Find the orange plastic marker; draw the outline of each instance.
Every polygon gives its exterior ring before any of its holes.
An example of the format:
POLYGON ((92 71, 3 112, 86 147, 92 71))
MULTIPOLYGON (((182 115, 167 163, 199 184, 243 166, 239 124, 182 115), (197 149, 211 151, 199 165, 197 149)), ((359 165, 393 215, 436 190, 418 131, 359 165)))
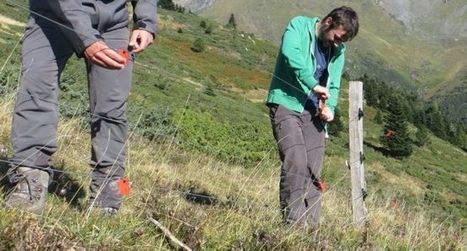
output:
POLYGON ((118 182, 119 189, 122 196, 128 196, 130 192, 130 183, 128 179, 126 178, 121 178, 118 182))
POLYGON ((125 49, 118 49, 117 52, 120 56, 122 56, 125 60, 124 64, 125 66, 128 65, 129 59, 129 54, 127 50, 125 49))
POLYGON ((319 183, 319 188, 322 192, 326 192, 328 188, 326 183, 322 180, 320 180, 319 183))

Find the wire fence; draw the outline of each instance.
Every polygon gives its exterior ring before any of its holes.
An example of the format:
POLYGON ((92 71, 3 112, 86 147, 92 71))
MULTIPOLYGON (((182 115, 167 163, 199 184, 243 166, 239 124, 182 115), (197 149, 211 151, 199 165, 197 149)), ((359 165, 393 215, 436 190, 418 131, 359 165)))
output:
MULTIPOLYGON (((208 203, 217 201, 218 209, 223 210, 237 210, 240 212, 248 212, 252 210, 261 210, 263 215, 269 214, 273 216, 272 220, 280 221, 279 207, 273 205, 276 201, 266 198, 259 199, 246 195, 245 191, 254 186, 255 176, 261 173, 262 168, 270 153, 275 148, 271 147, 264 155, 262 159, 253 168, 245 179, 241 187, 233 192, 229 191, 229 198, 222 198, 218 196, 205 194, 191 191, 187 188, 159 187, 156 180, 151 188, 149 195, 154 193, 161 194, 161 196, 168 197, 173 194, 177 197, 191 200, 202 199, 208 203)), ((136 61, 134 65, 158 72, 178 83, 182 83, 193 86, 193 82, 154 65, 149 65, 136 61)), ((335 192, 340 185, 348 178, 350 172, 347 170, 347 166, 342 165, 344 174, 333 180, 331 185, 327 190, 322 192, 320 198, 331 192, 335 192)), ((82 172, 52 168, 51 169, 54 173, 69 175, 71 177, 90 180, 91 176, 91 172, 82 172)), ((6 67, 20 44, 20 40, 18 40, 0 69, 0 75, 3 74, 6 67)), ((308 95, 304 90, 281 79, 271 72, 266 72, 272 77, 278 79, 287 85, 308 95)), ((166 152, 168 155, 174 147, 175 133, 171 135, 166 135, 170 138, 166 152)), ((20 90, 16 90, 17 94, 27 96, 33 99, 49 102, 48 100, 35 96, 31 95, 20 90)), ((135 133, 136 128, 141 118, 140 114, 138 121, 134 127, 130 129, 130 135, 125 143, 130 148, 130 139, 135 133)), ((267 117, 267 113, 250 110, 246 110, 247 115, 256 116, 267 117)), ((173 219, 192 228, 197 227, 178 218, 173 215, 164 215, 168 218, 173 219)), ((0 159, 1 167, 6 168, 13 164, 8 160, 4 159, 0 159)), ((6 1, 12 5, 29 11, 28 7, 12 1, 8 0, 6 1)), ((254 217, 250 213, 239 213, 238 215, 247 219, 254 217)), ((186 182, 187 178, 177 177, 171 177, 171 179, 181 182, 186 182)), ((293 236, 289 236, 276 243, 276 248, 293 236)), ((341 224, 340 227, 344 229, 354 224, 349 220, 346 224, 341 224)), ((56 219, 56 223, 53 228, 58 224, 65 211, 64 209, 56 219)), ((279 168, 275 172, 271 172, 271 176, 280 177, 279 168)), ((156 170, 153 170, 148 177, 156 179, 156 170)), ((67 132, 59 136, 59 139, 70 137, 69 133, 67 132)), ((91 117, 103 117, 100 115, 85 111, 91 117)), ((70 109, 78 110, 78 107, 68 106, 65 104, 60 104, 70 109)), ((127 159, 128 165, 134 165, 130 160, 131 154, 127 159)), ((89 212, 83 212, 86 220, 89 216, 89 212)), ((7 87, 0 86, 0 89, 8 91, 7 87)), ((182 115, 177 125, 181 123, 183 119, 182 115)), ((40 17, 41 13, 31 13, 40 17)), ((82 189, 84 184, 80 184, 78 188, 82 189)), ((434 238, 432 241, 433 245, 437 242, 434 238)), ((28 77, 27 72, 21 77, 28 77)), ((83 118, 79 123, 86 123, 83 118)), ((86 162, 85 158, 77 161, 86 162)), ((358 116, 350 120, 360 119, 358 116)), ((297 175, 292 172, 287 175, 297 175)), ((77 197, 77 192, 71 197, 77 197)), ((438 227, 440 230, 444 221, 438 227)), ((0 180, 4 180, 5 176, 2 176, 0 180)), ((187 102, 191 99, 188 95, 187 102)), ((276 161, 273 165, 279 165, 276 161)), ((58 25, 63 26, 63 24, 55 23, 58 25)), ((166 57, 171 55, 165 53, 166 57)), ((311 204, 310 209, 315 206, 311 204)), ((290 228, 295 227, 291 224, 290 228)), ((178 126, 175 131, 179 130, 178 126)), ((350 167, 353 163, 348 164, 350 167)), ((172 60, 176 60, 172 56, 172 60)), ((328 164, 325 168, 329 168, 328 164)))
MULTIPOLYGON (((153 187, 152 190, 162 193, 175 193, 182 197, 202 198, 209 201, 218 200, 218 198, 212 196, 186 191, 181 191, 176 189, 160 188, 153 187)), ((252 183, 254 176, 260 172, 260 166, 274 148, 273 146, 264 156, 262 160, 256 165, 250 175, 243 184, 243 187, 232 197, 236 197, 235 201, 242 201, 241 199, 244 195, 244 189, 247 189, 252 183)), ((175 80, 182 83, 193 85, 193 83, 162 68, 155 66, 149 66, 143 63, 135 62, 136 65, 152 70, 158 71, 175 80)), ((252 202, 247 198, 243 201, 249 201, 241 205, 236 206, 244 211, 252 207, 260 208, 263 210, 272 210, 277 211, 276 207, 265 206, 265 202, 252 202)), ((76 177, 80 177, 83 179, 90 179, 90 172, 86 173, 82 172, 75 172, 68 170, 63 170, 51 167, 50 170, 56 173, 65 174, 76 177)), ((346 171, 343 175, 334 181, 327 191, 323 191, 321 195, 331 192, 340 185, 340 183, 348 177, 349 173, 350 172, 346 171)), ((305 93, 304 90, 290 83, 281 79, 272 72, 268 72, 273 78, 277 78, 285 84, 308 95, 310 93, 305 93)), ((51 102, 51 101, 30 94, 18 89, 17 91, 18 95, 24 95, 34 99, 46 102, 51 102)), ((31 11, 32 14, 50 21, 66 29, 70 29, 69 27, 50 19, 38 13, 31 11)), ((0 70, 0 73, 2 73, 18 46, 19 42, 18 41, 0 70)), ((249 114, 263 117, 268 115, 262 112, 247 111, 249 114)), ((15 164, 7 160, 0 160, 1 163, 4 163, 3 167, 8 168, 9 166, 15 164)), ((100 117, 108 120, 109 118, 86 111, 92 117, 100 117)), ((11 4, 24 9, 30 9, 20 4, 9 1, 11 4)), ((130 136, 125 143, 125 146, 129 144, 129 139, 134 132, 135 128, 130 130, 130 136)), ((25 78, 29 77, 26 70, 22 77, 25 78)), ((173 145, 174 134, 169 145, 173 145)), ((295 173, 283 172, 289 175, 296 175, 295 173)), ((316 205, 311 205, 308 210, 309 210, 316 205)), ((112 122, 120 123, 120 121, 114 121, 112 122)), ((189 102, 189 96, 186 101, 189 102)), ((72 109, 77 107, 68 107, 72 109)), ((224 203, 229 203, 229 201, 225 201, 224 203)), ((86 218, 90 215, 88 212, 86 218)), ((42 167, 34 167, 40 169, 42 167)), ((61 137, 67 137, 65 135, 61 137)), ((311 175, 307 178, 311 178, 311 175)))

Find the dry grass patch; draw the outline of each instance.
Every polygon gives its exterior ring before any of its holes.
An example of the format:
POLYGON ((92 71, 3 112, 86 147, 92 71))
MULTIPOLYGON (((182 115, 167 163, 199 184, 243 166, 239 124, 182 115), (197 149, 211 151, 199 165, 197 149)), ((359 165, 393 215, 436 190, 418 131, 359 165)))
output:
MULTIPOLYGON (((279 163, 267 159, 250 169, 239 166, 227 164, 197 153, 183 151, 174 144, 150 142, 134 135, 130 129, 130 138, 128 142, 127 175, 132 183, 131 196, 125 197, 121 214, 115 219, 106 220, 92 215, 87 219, 83 211, 84 200, 79 201, 76 207, 66 198, 50 195, 45 212, 38 222, 21 215, 13 215, 11 219, 19 222, 11 226, 3 221, 0 243, 8 248, 37 249, 38 245, 51 249, 77 249, 81 247, 101 249, 129 247, 167 249, 173 248, 158 229, 147 220, 148 215, 157 219, 179 239, 194 249, 283 250, 354 249, 362 248, 377 249, 461 249, 465 247, 466 239, 460 227, 429 218, 418 207, 408 208, 402 200, 397 207, 392 207, 392 201, 380 201, 375 194, 370 194, 367 201, 369 213, 368 231, 363 233, 354 227, 352 220, 350 189, 346 189, 350 176, 347 169, 342 175, 342 180, 336 180, 329 191, 323 195, 322 223, 319 229, 305 234, 295 229, 282 225, 279 211, 278 193, 279 163)), ((62 163, 72 181, 85 190, 89 181, 86 170, 89 157, 89 133, 80 127, 84 121, 77 118, 59 123, 60 147, 55 163, 62 163)), ((0 118, 7 122, 1 124, 0 131, 2 138, 8 137, 12 99, 7 99, 0 106, 0 118)), ((381 165, 369 166, 379 172, 390 182, 398 178, 398 184, 403 183, 409 189, 418 189, 407 186, 412 180, 387 173, 381 165)), ((325 168, 329 168, 343 161, 339 156, 326 159, 325 168)), ((5 215, 9 212, 1 209, 0 214, 5 215)))
MULTIPOLYGON (((20 221, 12 222, 6 227, 0 230, 0 249, 5 250, 85 250, 82 245, 82 244, 72 239, 74 238, 66 231, 59 227, 51 228, 42 224, 36 219, 24 213, 23 215, 19 216, 21 219, 20 221)), ((11 212, 11 214, 15 214, 17 212, 11 212)))
POLYGON ((10 25, 24 27, 26 24, 13 19, 0 14, 0 25, 1 23, 3 28, 3 25, 10 25))

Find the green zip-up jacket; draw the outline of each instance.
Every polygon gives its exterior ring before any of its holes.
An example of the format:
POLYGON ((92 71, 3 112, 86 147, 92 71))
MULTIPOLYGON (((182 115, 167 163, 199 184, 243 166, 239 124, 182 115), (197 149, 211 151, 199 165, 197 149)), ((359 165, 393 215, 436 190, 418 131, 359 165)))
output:
MULTIPOLYGON (((288 25, 283 35, 279 53, 276 64, 274 75, 272 79, 267 100, 267 103, 278 104, 297 112, 303 112, 307 98, 313 88, 319 83, 314 77, 314 73, 316 68, 316 61, 314 53, 317 40, 315 28, 316 23, 320 21, 319 18, 312 18, 299 16, 292 19, 288 25)), ((333 113, 337 104, 340 88, 341 77, 343 72, 345 46, 342 42, 338 48, 333 48, 332 57, 328 66, 328 70, 329 76, 326 85, 330 93, 330 98, 325 102, 333 113)))

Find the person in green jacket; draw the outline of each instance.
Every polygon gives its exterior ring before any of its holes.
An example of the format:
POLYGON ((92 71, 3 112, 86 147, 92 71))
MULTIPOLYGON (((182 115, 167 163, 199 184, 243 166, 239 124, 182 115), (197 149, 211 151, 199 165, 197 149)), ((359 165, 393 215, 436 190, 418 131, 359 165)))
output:
POLYGON ((266 104, 270 107, 270 116, 274 136, 277 142, 282 163, 280 181, 280 202, 284 223, 300 227, 317 226, 319 222, 321 203, 322 184, 320 177, 323 162, 325 137, 325 124, 333 121, 335 108, 338 100, 341 79, 345 58, 345 46, 343 42, 349 41, 357 35, 359 26, 358 17, 355 11, 348 7, 343 6, 333 10, 322 19, 299 16, 292 19, 288 25, 283 35, 279 53, 266 104))

